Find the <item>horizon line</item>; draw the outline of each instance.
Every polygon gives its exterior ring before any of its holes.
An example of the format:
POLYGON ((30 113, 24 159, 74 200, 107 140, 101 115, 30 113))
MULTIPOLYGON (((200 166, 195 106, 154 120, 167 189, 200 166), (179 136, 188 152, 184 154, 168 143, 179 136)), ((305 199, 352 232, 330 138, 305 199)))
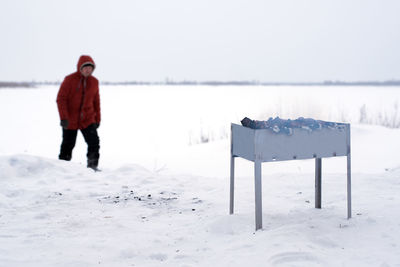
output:
MULTIPOLYGON (((211 80, 205 81, 187 80, 175 81, 171 79, 167 79, 164 81, 140 81, 136 80, 128 81, 100 81, 100 85, 150 85, 164 85, 166 86, 173 85, 212 86, 400 86, 400 80, 394 80, 396 79, 382 81, 376 80, 354 81, 328 80, 317 82, 261 82, 257 80, 211 80)), ((0 87, 34 87, 38 85, 57 85, 61 84, 61 81, 36 81, 0 81, 0 87)))

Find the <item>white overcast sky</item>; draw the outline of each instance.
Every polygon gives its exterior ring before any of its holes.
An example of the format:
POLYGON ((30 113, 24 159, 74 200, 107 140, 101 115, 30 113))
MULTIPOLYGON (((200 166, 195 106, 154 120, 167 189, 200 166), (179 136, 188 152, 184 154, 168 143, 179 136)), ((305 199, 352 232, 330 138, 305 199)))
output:
POLYGON ((400 79, 400 0, 394 0, 170 0, 132 0, 128 1, 82 0, 0 0, 0 81, 61 80, 76 69, 77 60, 81 54, 90 54, 98 66, 94 74, 102 81, 162 81, 168 78, 176 80, 247 80, 296 82, 334 80, 354 81, 359 80, 379 80, 400 79))

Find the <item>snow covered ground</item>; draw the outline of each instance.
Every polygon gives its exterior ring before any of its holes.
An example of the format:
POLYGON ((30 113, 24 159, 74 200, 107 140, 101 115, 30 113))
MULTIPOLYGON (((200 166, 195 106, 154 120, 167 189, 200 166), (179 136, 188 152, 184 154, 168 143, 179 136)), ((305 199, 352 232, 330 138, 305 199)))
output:
POLYGON ((103 119, 100 129, 101 147, 100 173, 95 173, 85 167, 85 144, 80 134, 72 162, 57 161, 61 134, 55 99, 58 87, 46 87, 31 89, 0 89, 0 218, 0 266, 198 266, 400 266, 400 160, 397 154, 400 149, 400 130, 358 123, 361 122, 396 126, 400 119, 397 112, 400 95, 400 88, 350 87, 127 87, 103 86, 101 90, 103 119), (235 215, 228 215, 229 187, 229 122, 238 123, 245 115, 255 120, 278 116, 284 118, 311 117, 317 119, 352 123, 353 213, 352 220, 346 220, 346 158, 323 159, 322 210, 314 209, 314 160, 263 163, 263 230, 254 232, 254 193, 253 164, 237 158, 235 215))

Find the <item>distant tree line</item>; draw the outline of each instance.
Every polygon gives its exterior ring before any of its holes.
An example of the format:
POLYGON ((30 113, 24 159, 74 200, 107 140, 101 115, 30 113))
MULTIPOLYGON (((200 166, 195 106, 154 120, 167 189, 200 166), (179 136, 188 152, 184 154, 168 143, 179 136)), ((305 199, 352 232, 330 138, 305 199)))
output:
POLYGON ((400 86, 400 80, 376 81, 357 81, 353 82, 337 81, 311 82, 269 82, 249 81, 245 80, 233 81, 218 81, 214 80, 208 81, 193 81, 187 80, 179 81, 175 81, 168 79, 164 80, 166 81, 160 82, 132 81, 116 82, 102 82, 103 85, 190 85, 197 86, 195 85, 204 86, 400 86))
POLYGON ((0 88, 6 88, 4 87, 11 88, 25 88, 34 87, 35 85, 33 83, 29 82, 1 82, 0 80, 0 88))
POLYGON ((399 86, 400 84, 400 80, 389 80, 387 81, 357 81, 353 82, 333 81, 326 81, 321 85, 336 85, 341 86, 341 85, 360 86, 399 86))
MULTIPOLYGON (((337 81, 311 82, 265 82, 241 80, 235 81, 218 81, 214 80, 208 81, 188 81, 190 80, 176 81, 166 79, 165 81, 159 82, 137 81, 126 81, 116 82, 102 81, 101 85, 150 85, 148 86, 156 85, 165 85, 167 86, 172 85, 177 86, 181 85, 202 86, 400 86, 400 80, 376 81, 357 81, 353 82, 337 81)), ((0 81, 0 88, 31 88, 43 85, 60 85, 61 81, 44 81, 38 82, 34 81, 30 82, 4 82, 0 81)))

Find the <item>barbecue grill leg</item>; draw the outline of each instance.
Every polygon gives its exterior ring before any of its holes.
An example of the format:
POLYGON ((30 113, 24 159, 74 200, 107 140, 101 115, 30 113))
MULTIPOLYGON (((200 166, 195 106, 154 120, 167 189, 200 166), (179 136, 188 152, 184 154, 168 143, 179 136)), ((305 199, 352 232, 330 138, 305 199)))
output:
POLYGON ((262 229, 262 192, 261 173, 261 162, 259 161, 255 161, 255 212, 256 230, 262 229))
POLYGON ((231 156, 230 169, 230 206, 229 213, 232 214, 234 213, 234 174, 235 162, 235 158, 232 154, 231 156))
POLYGON ((351 133, 350 135, 351 130, 350 129, 350 125, 348 125, 347 130, 347 210, 348 208, 347 216, 349 220, 352 216, 352 212, 351 207, 352 203, 351 198, 351 143, 350 139, 351 133))
POLYGON ((322 159, 320 158, 316 158, 315 161, 315 208, 321 208, 321 185, 322 163, 322 159))
POLYGON ((352 216, 351 203, 351 156, 350 152, 347 156, 347 204, 348 212, 347 216, 349 220, 352 216))

